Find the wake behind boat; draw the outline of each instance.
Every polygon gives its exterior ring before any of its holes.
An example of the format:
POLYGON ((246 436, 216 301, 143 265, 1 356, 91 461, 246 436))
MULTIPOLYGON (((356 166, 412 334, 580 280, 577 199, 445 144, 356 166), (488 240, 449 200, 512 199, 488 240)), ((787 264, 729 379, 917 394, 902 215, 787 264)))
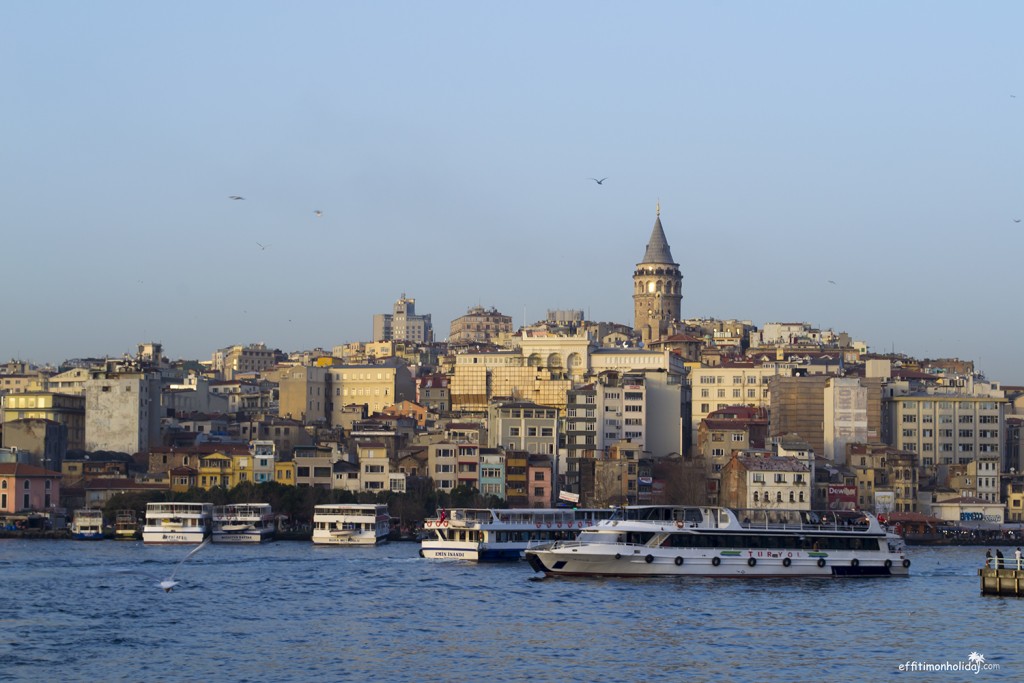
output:
POLYGON ((634 506, 623 508, 621 516, 582 530, 576 540, 563 540, 528 548, 525 556, 534 570, 548 575, 641 576, 785 577, 804 576, 908 576, 910 564, 902 539, 884 529, 873 515, 858 512, 854 518, 804 511, 744 510, 742 523, 734 510, 712 507, 634 506))

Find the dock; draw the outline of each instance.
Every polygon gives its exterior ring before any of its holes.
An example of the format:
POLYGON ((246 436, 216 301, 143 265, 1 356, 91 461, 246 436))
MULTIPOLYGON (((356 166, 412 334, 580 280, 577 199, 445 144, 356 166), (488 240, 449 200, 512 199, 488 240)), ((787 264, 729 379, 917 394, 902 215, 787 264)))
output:
POLYGON ((1018 569, 1010 569, 982 568, 977 571, 980 578, 981 590, 982 595, 1024 596, 1024 570, 1018 569))

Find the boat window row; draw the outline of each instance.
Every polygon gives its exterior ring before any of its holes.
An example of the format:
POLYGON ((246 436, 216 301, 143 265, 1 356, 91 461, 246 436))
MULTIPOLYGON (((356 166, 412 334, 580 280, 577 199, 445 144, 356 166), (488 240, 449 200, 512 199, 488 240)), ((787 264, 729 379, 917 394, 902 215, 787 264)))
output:
POLYGON ((490 543, 509 543, 548 542, 558 540, 573 540, 577 538, 577 530, 556 529, 507 531, 493 531, 487 532, 471 529, 449 529, 438 533, 446 540, 451 541, 478 543, 485 540, 490 543))
MULTIPOLYGON (((661 545, 665 547, 696 548, 733 548, 803 550, 809 551, 820 550, 853 550, 857 551, 880 550, 880 539, 870 537, 818 536, 727 534, 696 534, 672 533, 661 545)), ((628 532, 626 543, 646 545, 656 534, 648 532, 628 532)))

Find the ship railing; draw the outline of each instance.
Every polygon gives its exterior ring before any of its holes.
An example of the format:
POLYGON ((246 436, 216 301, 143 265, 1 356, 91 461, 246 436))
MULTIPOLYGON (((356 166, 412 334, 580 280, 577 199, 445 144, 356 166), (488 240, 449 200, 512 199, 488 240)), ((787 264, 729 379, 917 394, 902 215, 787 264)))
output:
POLYGON ((744 519, 739 523, 744 529, 759 530, 793 531, 824 532, 822 531, 847 533, 863 533, 870 530, 870 522, 859 523, 837 520, 829 522, 805 522, 801 521, 785 522, 763 522, 759 521, 755 522, 744 519))

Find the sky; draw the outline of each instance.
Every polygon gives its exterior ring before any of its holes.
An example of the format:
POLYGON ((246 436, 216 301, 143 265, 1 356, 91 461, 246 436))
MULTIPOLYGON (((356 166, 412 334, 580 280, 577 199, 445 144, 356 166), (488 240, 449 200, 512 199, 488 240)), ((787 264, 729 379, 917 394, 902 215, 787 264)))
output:
POLYGON ((139 342, 161 342, 167 357, 207 359, 218 347, 259 342, 290 352, 372 339, 372 315, 389 312, 403 294, 416 300, 416 313, 431 315, 438 340, 471 306, 495 307, 519 325, 544 319, 549 309, 582 309, 589 319, 633 324, 632 272, 643 256, 659 203, 664 231, 684 277, 682 315, 767 323, 803 321, 866 341, 872 351, 973 360, 990 380, 1024 385, 1018 350, 1024 322, 1015 305, 1022 246, 1024 131, 1024 2, 516 2, 91 2, 0 2, 0 223, 5 296, 0 315, 0 358, 57 364, 66 359, 135 353, 139 342))

